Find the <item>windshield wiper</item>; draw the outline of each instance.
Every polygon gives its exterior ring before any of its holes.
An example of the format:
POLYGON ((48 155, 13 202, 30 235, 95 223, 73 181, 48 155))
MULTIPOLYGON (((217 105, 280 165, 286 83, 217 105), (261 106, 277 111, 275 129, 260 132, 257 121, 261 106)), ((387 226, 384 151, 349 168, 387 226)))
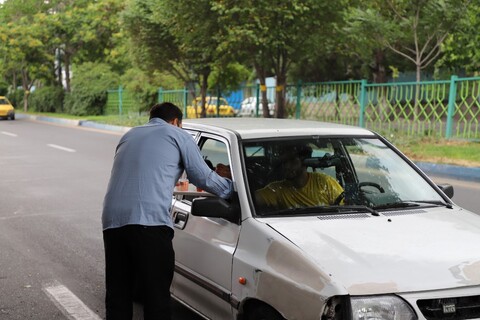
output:
POLYGON ((372 208, 362 205, 333 205, 331 206, 318 206, 310 207, 292 208, 262 213, 261 216, 290 215, 309 215, 313 214, 320 215, 332 215, 340 213, 343 214, 349 214, 367 211, 368 212, 375 216, 379 216, 379 213, 372 208))
POLYGON ((452 204, 446 202, 435 200, 415 200, 410 202, 425 204, 429 204, 437 206, 443 206, 447 208, 452 209, 453 208, 452 204))
POLYGON ((414 202, 408 201, 404 201, 400 202, 393 202, 379 205, 372 207, 377 210, 380 209, 391 209, 402 208, 417 207, 421 205, 419 204, 414 202))
POLYGON ((443 206, 452 209, 453 207, 451 204, 440 201, 434 200, 411 200, 409 201, 395 202, 374 206, 373 208, 377 210, 382 209, 388 209, 405 208, 418 207, 422 205, 428 204, 436 206, 443 206))

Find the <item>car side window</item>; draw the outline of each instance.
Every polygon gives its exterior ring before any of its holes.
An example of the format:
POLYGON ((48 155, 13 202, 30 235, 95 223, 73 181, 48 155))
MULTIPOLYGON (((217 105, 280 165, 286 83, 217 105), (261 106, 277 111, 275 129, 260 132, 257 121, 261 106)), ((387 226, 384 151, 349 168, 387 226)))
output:
POLYGON ((212 138, 206 138, 201 141, 200 145, 201 153, 204 159, 213 171, 220 166, 228 166, 228 168, 230 164, 229 162, 227 145, 223 142, 212 138))

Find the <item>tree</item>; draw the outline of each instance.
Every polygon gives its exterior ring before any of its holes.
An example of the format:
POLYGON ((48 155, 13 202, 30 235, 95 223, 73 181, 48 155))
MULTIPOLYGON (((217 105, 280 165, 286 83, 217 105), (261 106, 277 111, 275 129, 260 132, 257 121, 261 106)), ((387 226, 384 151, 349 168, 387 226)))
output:
MULTIPOLYGON (((42 21, 36 18, 31 11, 27 10, 29 7, 14 5, 10 2, 6 2, 4 7, 7 12, 16 8, 20 10, 13 15, 8 17, 8 20, 4 20, 0 27, 0 38, 3 44, 0 48, 2 72, 4 77, 9 78, 11 82, 12 90, 15 91, 19 83, 24 91, 23 105, 24 111, 28 111, 28 96, 32 87, 39 78, 49 78, 49 69, 51 58, 46 49, 46 44, 48 40, 48 35, 45 31, 42 21)), ((3 15, 3 19, 7 18, 3 15)))
POLYGON ((112 36, 120 32, 119 17, 119 13, 123 8, 123 2, 119 0, 107 0, 99 1, 79 0, 73 1, 69 0, 59 1, 58 0, 53 3, 52 11, 45 15, 49 32, 53 35, 51 44, 54 48, 55 54, 59 62, 58 67, 59 82, 62 82, 62 73, 60 68, 63 66, 65 74, 66 91, 70 93, 71 89, 70 81, 71 75, 70 68, 75 63, 82 63, 91 61, 100 62, 107 61, 115 45, 114 41, 119 39, 112 36))
POLYGON ((470 74, 478 74, 480 67, 480 49, 478 45, 480 42, 480 35, 478 31, 480 28, 480 1, 476 0, 471 2, 465 15, 457 22, 458 26, 457 30, 446 38, 442 46, 443 55, 437 64, 437 68, 448 68, 448 70, 454 72, 465 71, 470 74))
MULTIPOLYGON (((330 36, 333 29, 333 22, 337 20, 343 1, 293 0, 213 0, 215 4, 214 8, 219 14, 225 33, 221 40, 223 50, 232 53, 236 51, 238 55, 248 60, 254 67, 260 80, 262 88, 265 88, 265 78, 271 74, 276 76, 276 117, 283 118, 285 113, 287 74, 292 62, 298 60, 306 54, 310 49, 307 44, 312 35, 324 34, 330 36)), ((266 92, 262 90, 263 109, 264 115, 268 116, 268 106, 266 102, 266 92)))
POLYGON ((357 7, 352 7, 348 15, 348 27, 351 32, 358 35, 368 36, 375 40, 379 45, 408 60, 415 65, 417 82, 421 81, 421 71, 437 60, 441 53, 441 47, 448 35, 453 32, 458 25, 457 21, 466 13, 470 0, 370 0, 357 7))
MULTIPOLYGON (((220 59, 217 51, 218 43, 216 39, 216 35, 222 27, 218 23, 218 15, 212 10, 210 0, 187 1, 165 0, 156 1, 140 0, 133 0, 128 3, 127 8, 123 15, 123 20, 132 42, 132 50, 138 65, 147 70, 166 71, 183 80, 190 90, 192 97, 196 97, 195 84, 200 85, 202 100, 202 112, 201 116, 205 116, 205 98, 207 89, 209 85, 209 78, 213 70, 218 66, 220 59)), ((236 70, 234 67, 226 70, 236 70)))

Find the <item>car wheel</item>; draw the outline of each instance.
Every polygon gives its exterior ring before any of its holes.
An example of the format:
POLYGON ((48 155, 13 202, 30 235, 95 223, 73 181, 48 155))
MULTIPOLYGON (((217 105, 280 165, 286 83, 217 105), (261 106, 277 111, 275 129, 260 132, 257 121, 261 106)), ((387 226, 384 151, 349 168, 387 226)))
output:
POLYGON ((15 120, 15 114, 13 114, 10 116, 10 120, 15 120))
POLYGON ((255 304, 255 305, 248 307, 245 314, 244 319, 245 320, 284 320, 284 319, 276 310, 269 306, 265 304, 255 304))

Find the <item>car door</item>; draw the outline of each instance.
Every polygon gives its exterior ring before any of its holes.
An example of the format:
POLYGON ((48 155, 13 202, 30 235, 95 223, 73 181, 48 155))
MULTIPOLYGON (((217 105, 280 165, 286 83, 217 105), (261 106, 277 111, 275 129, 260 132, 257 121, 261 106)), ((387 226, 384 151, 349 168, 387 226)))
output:
MULTIPOLYGON (((175 236, 173 241, 175 252, 175 273, 172 288, 172 296, 204 315, 213 319, 227 319, 232 317, 232 310, 230 305, 232 260, 237 244, 240 229, 239 225, 222 219, 192 216, 190 213, 192 197, 178 196, 172 207, 172 216, 175 228, 175 236)), ((227 165, 231 164, 228 149, 228 141, 222 137, 204 134, 199 138, 199 143, 204 159, 209 162, 215 167, 220 163, 227 165)))

